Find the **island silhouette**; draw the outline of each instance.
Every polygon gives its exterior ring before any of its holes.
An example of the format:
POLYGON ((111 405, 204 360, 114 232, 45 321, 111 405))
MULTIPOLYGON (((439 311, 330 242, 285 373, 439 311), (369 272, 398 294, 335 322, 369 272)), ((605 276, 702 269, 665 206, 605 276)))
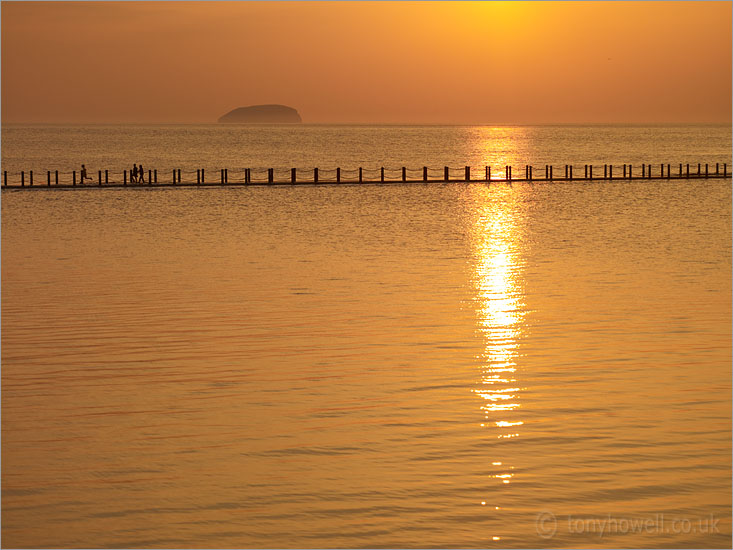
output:
POLYGON ((302 120, 297 110, 288 106, 276 104, 267 104, 265 105, 256 105, 236 108, 221 116, 218 120, 219 123, 301 123, 302 120))

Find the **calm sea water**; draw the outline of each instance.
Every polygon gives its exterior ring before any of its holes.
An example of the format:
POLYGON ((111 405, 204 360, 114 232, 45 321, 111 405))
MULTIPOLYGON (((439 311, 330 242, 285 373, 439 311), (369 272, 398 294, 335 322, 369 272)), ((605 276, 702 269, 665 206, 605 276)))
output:
MULTIPOLYGON (((225 188, 2 191, 2 543, 4 547, 731 547, 731 180, 656 180, 554 184, 440 184, 225 188)), ((3 170, 75 169, 82 161, 92 170, 143 162, 153 167, 340 166, 668 162, 730 162, 731 127, 259 127, 169 126, 2 127, 3 170)))
MULTIPOLYGON (((118 182, 122 177, 122 171, 140 163, 147 169, 157 169, 161 180, 169 181, 172 169, 181 169, 185 181, 195 181, 196 169, 204 168, 213 178, 222 167, 230 170, 230 180, 242 180, 244 167, 253 169, 253 178, 265 178, 267 168, 274 168, 278 179, 289 181, 291 167, 310 177, 312 168, 319 167, 321 179, 335 179, 335 167, 353 171, 363 166, 366 176, 376 180, 379 168, 386 167, 388 177, 397 177, 404 165, 412 178, 421 178, 423 165, 432 168, 431 177, 440 174, 445 165, 460 171, 467 165, 474 167, 481 175, 488 164, 499 175, 507 164, 515 166, 515 175, 526 163, 541 171, 545 164, 554 164, 558 175, 561 165, 574 164, 581 169, 586 164, 635 164, 639 173, 641 163, 656 165, 668 162, 676 175, 680 164, 692 163, 695 171, 698 163, 731 163, 731 127, 722 125, 642 126, 532 126, 508 127, 283 125, 278 126, 226 125, 177 125, 75 126, 3 125, 2 153, 3 167, 19 184, 19 172, 34 170, 38 179, 45 183, 46 172, 59 170, 69 183, 72 169, 78 171, 83 162, 94 178, 99 170, 110 170, 118 182)), ((356 178, 355 172, 345 173, 344 177, 356 178)))

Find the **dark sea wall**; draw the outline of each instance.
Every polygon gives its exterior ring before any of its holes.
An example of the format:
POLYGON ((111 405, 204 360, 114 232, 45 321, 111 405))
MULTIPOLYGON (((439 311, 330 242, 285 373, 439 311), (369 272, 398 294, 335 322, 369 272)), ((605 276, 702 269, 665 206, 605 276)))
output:
POLYGON ((302 120, 297 110, 288 106, 273 104, 268 105, 257 105, 237 108, 225 114, 218 119, 218 123, 301 123, 302 120))

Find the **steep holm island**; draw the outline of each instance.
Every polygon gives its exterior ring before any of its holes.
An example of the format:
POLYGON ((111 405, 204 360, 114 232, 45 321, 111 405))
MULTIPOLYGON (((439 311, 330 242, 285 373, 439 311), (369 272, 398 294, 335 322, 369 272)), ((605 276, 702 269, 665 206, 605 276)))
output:
POLYGON ((256 105, 237 108, 225 114, 218 119, 218 123, 263 123, 267 124, 278 123, 301 123, 302 120, 297 110, 287 106, 275 104, 270 104, 266 105, 256 105))

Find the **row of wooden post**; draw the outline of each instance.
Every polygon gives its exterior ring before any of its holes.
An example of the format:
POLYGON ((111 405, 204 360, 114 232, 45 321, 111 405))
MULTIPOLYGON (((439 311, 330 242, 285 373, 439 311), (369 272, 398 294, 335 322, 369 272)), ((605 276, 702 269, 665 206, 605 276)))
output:
MULTIPOLYGON (((483 179, 471 179, 471 167, 465 166, 464 179, 450 180, 450 168, 445 166, 443 181, 447 182, 452 181, 491 181, 491 167, 485 166, 485 174, 483 179)), ((532 165, 525 165, 525 181, 553 181, 553 165, 544 165, 544 178, 535 180, 532 165)), ((668 179, 672 177, 671 164, 661 163, 658 177, 668 179)), ((613 165, 603 165, 603 178, 594 178, 604 180, 613 179, 613 165)), ((709 164, 704 164, 704 175, 702 171, 702 164, 698 162, 696 177, 710 177, 709 164)), ((148 170, 148 179, 139 183, 158 184, 157 170, 148 170)), ((652 165, 641 164, 641 178, 652 178, 652 165)), ((623 174, 621 179, 633 179, 632 165, 622 164, 623 174)), ((172 174, 172 181, 173 185, 182 183, 181 169, 173 169, 172 174)), ((584 165, 584 180, 593 180, 593 165, 584 165)), ((205 169, 197 169, 196 184, 205 184, 205 169)), ((565 165, 565 174, 563 180, 573 180, 573 165, 565 165)), ((228 183, 228 169, 220 169, 220 182, 224 184, 228 183)), ((505 181, 513 181, 512 166, 505 166, 505 181)), ((274 183, 274 168, 269 168, 267 172, 267 183, 274 183)), ((296 168, 291 168, 290 183, 297 183, 297 173, 296 168)), ((245 178, 244 183, 251 183, 251 169, 247 168, 244 173, 245 178)), ((428 167, 422 167, 422 182, 428 182, 428 167)), ((313 168, 313 183, 319 183, 319 168, 313 168)), ((407 168, 401 167, 401 181, 407 182, 407 168)), ((335 182, 341 183, 341 168, 336 168, 335 182)), ((363 175, 363 170, 361 166, 358 170, 358 183, 364 182, 363 175)), ((123 170, 123 185, 128 185, 128 171, 123 170)), ((385 169, 383 166, 380 170, 380 182, 385 182, 385 169)), ((685 178, 690 178, 690 164, 685 164, 685 178)), ((109 183, 109 171, 104 169, 104 185, 109 183)), ((679 163, 678 179, 683 177, 683 164, 679 163)), ((720 163, 716 163, 714 176, 720 176, 720 163)), ((72 171, 72 185, 77 186, 76 171, 72 171)), ((59 185, 59 178, 58 171, 54 171, 54 179, 55 185, 59 185)), ((29 172, 29 185, 34 186, 33 171, 29 172)), ((21 171, 21 186, 25 186, 25 171, 21 171)), ((47 186, 51 186, 51 171, 47 171, 47 186)), ((98 173, 98 185, 103 186, 101 169, 98 173)), ((723 163, 723 176, 728 177, 727 164, 723 163)), ((8 185, 7 171, 4 171, 4 186, 8 185)))

